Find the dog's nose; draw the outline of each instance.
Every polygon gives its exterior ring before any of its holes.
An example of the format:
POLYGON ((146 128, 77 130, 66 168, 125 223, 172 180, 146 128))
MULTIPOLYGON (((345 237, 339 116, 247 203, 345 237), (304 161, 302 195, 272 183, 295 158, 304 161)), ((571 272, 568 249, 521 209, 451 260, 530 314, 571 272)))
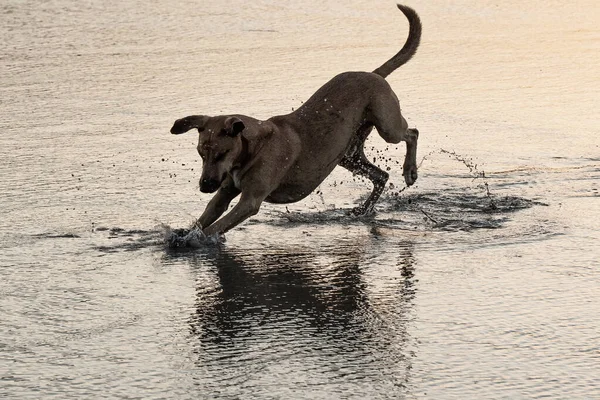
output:
POLYGON ((204 178, 200 180, 200 191, 204 193, 212 193, 214 192, 219 188, 220 184, 217 180, 204 178))

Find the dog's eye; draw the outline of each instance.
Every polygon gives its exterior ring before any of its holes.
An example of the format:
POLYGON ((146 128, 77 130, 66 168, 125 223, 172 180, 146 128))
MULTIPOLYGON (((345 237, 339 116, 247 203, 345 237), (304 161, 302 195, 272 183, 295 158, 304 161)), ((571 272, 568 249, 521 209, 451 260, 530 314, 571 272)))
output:
POLYGON ((214 158, 217 162, 222 160, 226 156, 229 151, 228 149, 227 151, 225 151, 216 155, 215 158, 214 158))

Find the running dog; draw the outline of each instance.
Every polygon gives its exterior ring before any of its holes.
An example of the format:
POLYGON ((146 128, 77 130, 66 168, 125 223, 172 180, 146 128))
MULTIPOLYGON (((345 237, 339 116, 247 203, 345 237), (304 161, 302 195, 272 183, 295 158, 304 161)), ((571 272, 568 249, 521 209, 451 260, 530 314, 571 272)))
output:
POLYGON ((422 27, 417 13, 407 6, 397 5, 409 21, 409 33, 405 44, 399 52, 373 72, 345 72, 336 76, 324 85, 297 110, 287 115, 275 116, 264 121, 241 115, 206 116, 194 115, 176 120, 170 132, 174 134, 181 134, 195 127, 199 132, 198 152, 203 161, 203 166, 199 186, 202 193, 216 193, 196 223, 207 236, 224 233, 258 212, 262 202, 289 203, 300 201, 318 187, 337 165, 371 180, 374 186, 372 193, 362 205, 352 210, 355 215, 370 213, 385 187, 389 174, 368 161, 364 153, 364 143, 374 126, 386 142, 396 144, 405 140, 407 151, 403 165, 403 175, 407 185, 412 185, 418 177, 416 160, 418 133, 417 129, 410 129, 402 115, 398 98, 384 78, 413 57, 419 45, 422 27), (230 212, 220 218, 234 198, 241 194, 240 199, 230 212))

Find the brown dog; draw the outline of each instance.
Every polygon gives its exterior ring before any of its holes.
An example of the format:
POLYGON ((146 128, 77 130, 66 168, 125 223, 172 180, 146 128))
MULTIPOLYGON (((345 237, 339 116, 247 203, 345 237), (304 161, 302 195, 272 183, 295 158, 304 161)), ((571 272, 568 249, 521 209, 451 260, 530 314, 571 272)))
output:
POLYGON ((364 142, 374 126, 387 143, 406 142, 407 150, 403 167, 403 174, 407 185, 412 185, 417 178, 416 158, 418 130, 410 129, 402 116, 398 99, 384 78, 414 55, 420 42, 421 24, 417 13, 409 7, 397 5, 408 19, 410 27, 407 41, 397 54, 373 72, 347 72, 339 74, 318 90, 313 96, 294 112, 262 121, 244 115, 214 116, 193 115, 175 121, 170 133, 180 134, 196 127, 199 132, 198 151, 203 161, 203 169, 199 184, 203 193, 216 193, 197 222, 207 236, 224 233, 258 212, 262 202, 281 203, 297 202, 308 195, 339 165, 356 174, 364 176, 373 181, 374 189, 363 205, 352 210, 357 215, 371 212, 382 192, 388 179, 388 174, 368 161, 364 154, 364 142), (236 206, 222 218, 230 203, 241 192, 241 197, 236 206))

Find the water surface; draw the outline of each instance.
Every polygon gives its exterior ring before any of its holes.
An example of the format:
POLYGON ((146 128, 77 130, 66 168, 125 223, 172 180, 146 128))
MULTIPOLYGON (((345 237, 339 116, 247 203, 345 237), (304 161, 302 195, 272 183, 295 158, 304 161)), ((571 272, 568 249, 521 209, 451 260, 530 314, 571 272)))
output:
POLYGON ((0 393, 3 398, 182 398, 232 399, 451 398, 600 398, 600 340, 598 246, 600 156, 598 134, 599 7, 593 1, 409 3, 420 13, 425 30, 418 56, 389 77, 410 124, 421 130, 419 181, 406 190, 400 173, 404 146, 388 146, 376 134, 367 144, 368 155, 390 171, 390 184, 372 217, 352 218, 345 213, 368 195, 371 186, 339 168, 307 200, 287 206, 265 204, 257 216, 229 233, 225 244, 188 251, 170 251, 164 246, 162 226, 187 227, 209 200, 197 190, 200 164, 193 134, 174 136, 167 133, 174 119, 190 114, 244 113, 260 118, 290 112, 335 74, 347 70, 373 70, 398 50, 406 36, 406 22, 392 3, 355 0, 343 2, 144 2, 129 0, 111 4, 62 0, 43 2, 9 0, 2 5, 1 37, 0 202, 0 393))

